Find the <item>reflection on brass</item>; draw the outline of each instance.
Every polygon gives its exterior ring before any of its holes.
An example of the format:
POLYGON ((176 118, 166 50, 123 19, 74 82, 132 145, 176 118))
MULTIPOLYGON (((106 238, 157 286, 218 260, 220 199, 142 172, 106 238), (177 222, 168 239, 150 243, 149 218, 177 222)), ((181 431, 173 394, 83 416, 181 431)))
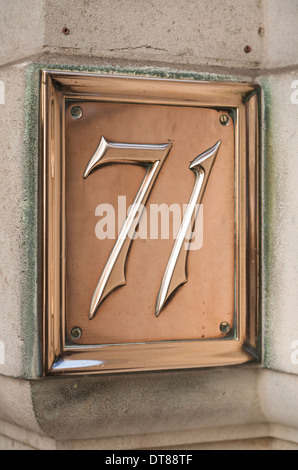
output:
POLYGON ((229 121, 229 117, 225 114, 222 114, 220 117, 220 123, 224 126, 228 125, 229 121))
POLYGON ((221 321, 220 327, 220 331, 225 334, 227 334, 230 330, 230 326, 228 322, 224 321, 222 323, 221 321))
POLYGON ((75 119, 79 119, 81 118, 83 113, 82 114, 82 110, 80 106, 73 106, 71 110, 71 114, 75 119))
MULTIPOLYGON (((246 363, 258 355, 259 324, 258 319, 258 146, 258 88, 252 84, 136 77, 53 71, 43 71, 41 79, 40 114, 41 183, 40 187, 41 219, 40 287, 41 325, 40 348, 42 352, 40 374, 88 374, 219 366, 246 363), (204 189, 203 246, 189 255, 183 249, 175 261, 177 242, 174 238, 136 238, 125 241, 118 239, 96 239, 95 228, 98 218, 96 211, 97 205, 107 203, 117 208, 118 196, 125 196, 134 209, 144 201, 148 213, 150 207, 165 203, 169 208, 173 203, 182 208, 189 201, 188 211, 181 217, 180 240, 184 229, 190 230, 198 213, 190 206, 203 196, 204 189), (214 142, 221 142, 217 155, 213 147, 213 162, 216 157, 209 180, 211 156, 204 160, 193 157, 211 152, 214 142), (78 120, 70 113, 75 105, 83 111, 78 120), (180 290, 176 288, 186 273, 187 281, 180 290), (219 118, 225 114, 228 118, 228 125, 222 125, 219 118), (125 281, 125 268, 128 281, 124 289, 115 289, 125 281), (229 326, 226 333, 221 331, 225 323, 229 326), (192 160, 196 167, 188 167, 192 160)), ((120 224, 124 234, 137 233, 136 221, 129 212, 125 221, 120 224)))
POLYGON ((82 333, 81 329, 78 327, 73 327, 70 332, 71 337, 73 340, 77 340, 81 338, 82 333))
POLYGON ((156 305, 155 314, 158 317, 171 294, 181 285, 187 282, 186 263, 189 246, 186 242, 190 237, 197 215, 198 206, 202 201, 204 193, 221 141, 219 141, 214 146, 202 154, 196 157, 191 163, 189 168, 194 171, 196 178, 193 190, 178 233, 163 277, 156 305))
POLYGON ((145 205, 152 188, 160 170, 171 148, 171 144, 154 145, 136 144, 130 144, 109 142, 102 136, 99 145, 96 151, 88 164, 84 173, 84 179, 96 168, 108 163, 126 163, 143 164, 147 166, 147 171, 135 198, 107 262, 101 275, 92 298, 89 315, 90 320, 93 318, 100 304, 109 293, 118 287, 126 284, 125 269, 125 264, 129 248, 137 225, 140 219, 141 215, 140 207, 145 205))
MULTIPOLYGON (((70 112, 72 102, 66 107, 65 126, 66 130, 65 153, 66 284, 65 301, 66 314, 65 319, 67 332, 74 325, 80 325, 83 333, 78 343, 83 345, 195 340, 222 339, 218 326, 223 317, 233 325, 235 310, 235 198, 234 123, 224 128, 219 123, 217 110, 183 106, 179 107, 168 106, 118 103, 108 103, 80 101, 84 117, 78 121, 72 119, 70 112), (106 217, 96 215, 98 204, 108 204, 112 206, 118 219, 118 196, 125 197, 127 202, 126 207, 133 206, 142 181, 146 175, 146 166, 110 161, 94 170, 84 180, 83 175, 90 160, 98 148, 102 135, 110 142, 143 143, 154 145, 171 141, 171 150, 163 164, 142 212, 142 222, 147 217, 147 235, 146 239, 134 238, 129 250, 125 265, 127 280, 125 287, 114 289, 101 303, 93 319, 89 320, 90 303, 99 280, 100 274, 104 272, 119 233, 127 216, 125 210, 111 238, 97 239, 94 228, 106 217), (162 239, 162 228, 167 222, 160 217, 158 222, 159 228, 155 238, 150 236, 151 214, 152 207, 164 204, 169 208, 174 204, 180 208, 180 218, 175 225, 175 234, 183 218, 183 208, 187 205, 194 187, 195 175, 189 166, 193 159, 214 145, 220 138, 222 142, 204 196, 204 206, 198 217, 204 212, 203 226, 204 230, 203 246, 198 250, 192 250, 187 260, 188 282, 181 289, 177 290, 158 319, 155 315, 156 303, 162 280, 175 241, 173 230, 174 222, 169 215, 169 237, 162 239), (217 295, 210 295, 213 288, 217 295), (219 193, 223 202, 219 205, 219 193)), ((124 148, 110 148, 105 155, 104 160, 110 156, 114 160, 123 158, 124 148)), ((139 150, 134 150, 137 159, 139 150)), ((127 156, 131 155, 131 151, 127 150, 127 156)))

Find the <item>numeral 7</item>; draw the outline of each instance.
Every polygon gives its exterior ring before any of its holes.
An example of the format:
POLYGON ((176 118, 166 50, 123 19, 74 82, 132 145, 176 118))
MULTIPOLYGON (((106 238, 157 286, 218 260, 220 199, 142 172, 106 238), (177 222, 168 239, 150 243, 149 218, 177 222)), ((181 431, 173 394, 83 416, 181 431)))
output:
POLYGON ((112 291, 116 288, 126 284, 125 269, 125 265, 128 251, 136 228, 141 216, 140 208, 145 206, 152 188, 160 170, 171 148, 171 143, 155 145, 117 143, 108 141, 102 136, 99 146, 90 160, 84 173, 86 179, 93 170, 105 164, 111 163, 141 164, 147 167, 147 171, 145 175, 117 239, 101 275, 92 298, 89 313, 89 318, 92 319, 101 303, 107 296, 112 291))

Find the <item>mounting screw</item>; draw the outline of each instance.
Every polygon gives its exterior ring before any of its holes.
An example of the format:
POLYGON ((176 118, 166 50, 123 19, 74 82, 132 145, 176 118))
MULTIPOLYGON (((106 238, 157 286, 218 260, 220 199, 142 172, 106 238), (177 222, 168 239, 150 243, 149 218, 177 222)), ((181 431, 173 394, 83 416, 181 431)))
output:
POLYGON ((81 338, 82 334, 82 330, 78 327, 73 327, 70 332, 70 335, 73 340, 77 340, 81 338))
POLYGON ((230 326, 228 322, 224 321, 220 323, 220 327, 219 327, 221 332, 224 334, 228 333, 230 330, 230 326))
POLYGON ((69 35, 70 33, 69 27, 68 29, 65 25, 65 27, 63 27, 62 32, 64 35, 69 35))
POLYGON ((71 115, 76 119, 80 119, 82 116, 83 112, 81 107, 79 106, 73 106, 70 112, 71 112, 71 115))
POLYGON ((250 53, 252 49, 251 46, 247 45, 244 47, 244 52, 246 53, 250 53))
POLYGON ((229 118, 228 115, 224 114, 222 114, 219 119, 219 120, 221 124, 221 125, 226 126, 227 126, 229 122, 229 118))

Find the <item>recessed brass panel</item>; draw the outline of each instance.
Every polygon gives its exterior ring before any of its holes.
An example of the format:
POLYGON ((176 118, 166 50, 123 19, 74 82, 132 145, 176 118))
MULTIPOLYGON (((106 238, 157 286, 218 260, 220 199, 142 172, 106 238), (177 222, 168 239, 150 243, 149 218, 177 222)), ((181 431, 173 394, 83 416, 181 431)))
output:
POLYGON ((43 303, 43 361, 45 373, 88 373, 197 367, 243 363, 253 359, 246 349, 254 350, 257 345, 257 288, 258 284, 257 229, 257 96, 255 88, 251 85, 106 76, 45 71, 42 76, 41 113, 43 167, 42 171, 43 233, 42 293, 43 303), (186 236, 191 229, 202 238, 189 241, 186 236), (152 220, 161 204, 165 209, 163 216, 152 220), (110 230, 108 238, 103 238, 103 228, 110 230), (169 221, 169 233, 164 233, 164 224, 169 221), (174 219, 172 208, 181 220, 174 219), (114 212, 114 219, 106 218, 114 212))

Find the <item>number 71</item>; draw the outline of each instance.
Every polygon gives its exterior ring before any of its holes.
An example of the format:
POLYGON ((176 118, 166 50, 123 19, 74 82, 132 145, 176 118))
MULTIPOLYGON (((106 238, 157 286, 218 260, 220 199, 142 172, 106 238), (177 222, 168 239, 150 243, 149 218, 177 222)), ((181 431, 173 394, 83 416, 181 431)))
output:
MULTIPOLYGON (((126 284, 125 267, 127 255, 134 233, 142 215, 140 209, 144 207, 162 166, 171 150, 172 143, 154 145, 150 144, 118 143, 108 141, 102 136, 98 147, 88 163, 84 173, 85 179, 97 168, 108 163, 140 164, 146 166, 147 170, 115 243, 99 279, 92 298, 88 318, 93 319, 99 306, 106 297, 115 289, 126 284)), ((195 174, 195 183, 166 267, 164 273, 156 302, 155 315, 159 316, 171 294, 181 285, 187 282, 186 263, 188 250, 185 246, 186 240, 191 241, 191 235, 198 212, 199 205, 202 201, 212 168, 221 143, 219 140, 215 145, 198 156, 190 163, 189 167, 195 174)))

